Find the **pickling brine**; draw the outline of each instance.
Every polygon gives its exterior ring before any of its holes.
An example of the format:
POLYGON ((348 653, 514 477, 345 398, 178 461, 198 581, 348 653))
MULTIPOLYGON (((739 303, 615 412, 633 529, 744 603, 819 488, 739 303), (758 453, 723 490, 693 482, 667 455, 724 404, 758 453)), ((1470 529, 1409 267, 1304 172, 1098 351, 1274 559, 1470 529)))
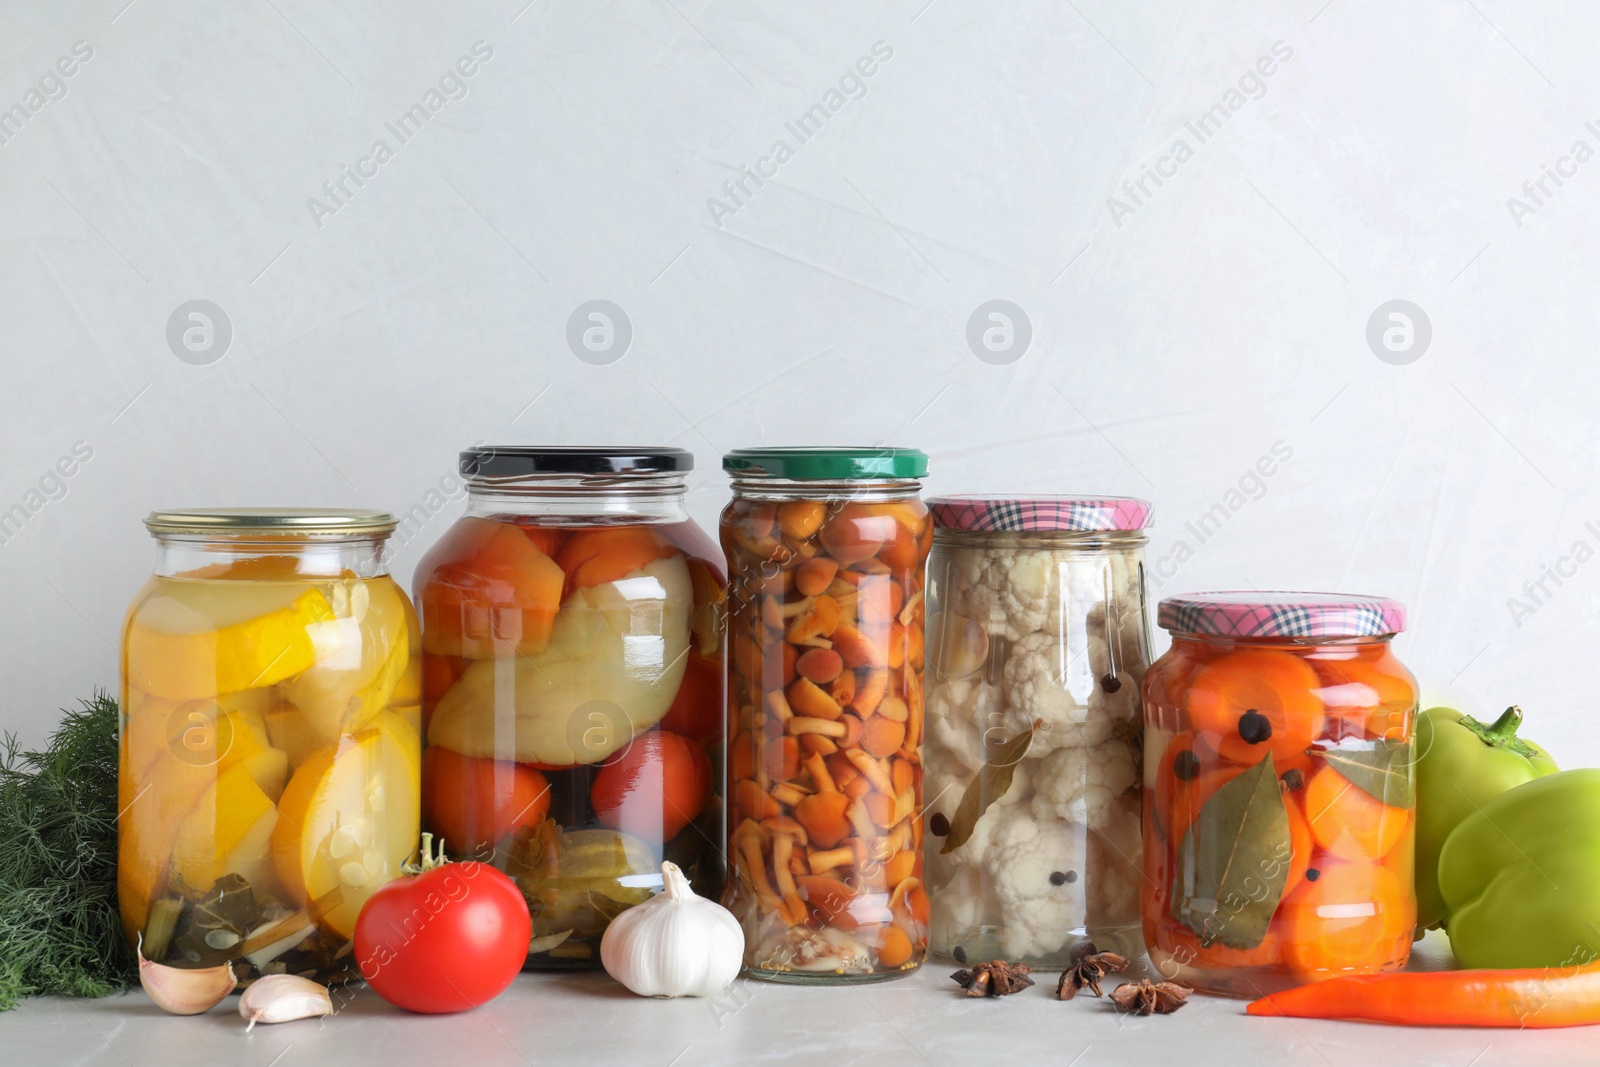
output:
POLYGON ((130 608, 124 628, 119 796, 119 896, 125 930, 150 959, 180 966, 212 966, 231 960, 243 982, 271 973, 310 974, 326 982, 356 977, 348 945, 360 907, 374 890, 396 876, 417 847, 419 829, 420 721, 419 629, 408 598, 382 569, 380 548, 394 521, 382 513, 199 511, 154 514, 146 523, 161 545, 160 565, 130 608))
POLYGON ((1404 621, 1404 609, 1394 601, 1323 593, 1205 593, 1162 601, 1159 622, 1174 633, 1172 647, 1145 675, 1143 927, 1152 963, 1168 977, 1207 991, 1252 996, 1311 981, 1399 969, 1409 958, 1416 912, 1413 888, 1414 795, 1412 737, 1417 701, 1415 682, 1389 646, 1404 621))
POLYGON ((723 463, 734 477, 735 498, 724 511, 720 532, 729 560, 729 692, 730 886, 725 902, 745 928, 747 970, 755 976, 786 982, 861 982, 896 977, 918 968, 926 954, 930 902, 923 884, 922 823, 924 676, 924 566, 934 527, 917 490, 927 462, 921 451, 897 449, 747 449, 728 454, 723 463))
POLYGON ((682 512, 682 475, 692 460, 681 450, 534 449, 497 447, 463 452, 461 468, 469 483, 468 511, 424 557, 416 572, 416 595, 423 622, 424 822, 454 856, 490 862, 514 878, 529 903, 533 929, 529 968, 598 967, 598 942, 611 918, 662 890, 661 862, 673 860, 703 896, 720 893, 722 816, 713 754, 722 741, 722 572, 715 546, 682 512))

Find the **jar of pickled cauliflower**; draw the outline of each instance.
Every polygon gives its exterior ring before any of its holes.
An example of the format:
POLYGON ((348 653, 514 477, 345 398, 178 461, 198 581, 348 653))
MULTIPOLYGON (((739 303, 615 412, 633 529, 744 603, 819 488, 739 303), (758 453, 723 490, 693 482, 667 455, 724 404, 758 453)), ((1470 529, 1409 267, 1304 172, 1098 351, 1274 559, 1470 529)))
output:
POLYGON ((417 564, 414 588, 423 623, 423 821, 451 856, 477 858, 506 871, 524 891, 533 921, 530 969, 600 967, 599 940, 612 917, 662 891, 661 862, 675 861, 700 895, 718 897, 725 876, 720 778, 723 707, 723 569, 720 551, 685 512, 685 478, 694 460, 683 449, 491 446, 461 452, 459 469, 469 488, 466 513, 417 564))
POLYGON ((357 914, 370 894, 396 876, 417 848, 419 835, 420 693, 419 632, 410 602, 384 569, 383 546, 396 523, 388 513, 303 509, 199 510, 155 512, 145 521, 159 548, 156 570, 129 608, 123 631, 118 883, 124 932, 150 959, 188 968, 232 963, 243 983, 273 973, 306 974, 328 983, 358 978, 349 947, 357 914))
POLYGON ((733 480, 734 498, 722 514, 721 535, 729 562, 730 882, 725 902, 745 928, 747 972, 757 977, 796 983, 870 982, 905 975, 925 959, 928 903, 922 880, 923 571, 933 527, 918 493, 927 458, 920 450, 886 448, 737 449, 723 458, 733 480))
POLYGON ((1151 656, 1142 554, 1150 505, 1131 497, 937 497, 929 502, 937 528, 928 574, 928 744, 927 874, 932 901, 932 948, 939 956, 961 962, 1002 957, 1044 969, 1064 969, 1084 944, 1131 957, 1139 956, 1140 817, 1142 792, 1140 688, 1151 656))
POLYGON ((1415 681, 1391 649, 1392 638, 1405 627, 1403 605, 1381 598, 1314 593, 1202 593, 1163 600, 1157 617, 1174 641, 1145 677, 1144 854, 1143 929, 1152 962, 1167 976, 1209 992, 1249 996, 1332 977, 1396 970, 1408 961, 1416 910, 1413 888, 1414 788, 1411 741, 1417 706, 1415 681))

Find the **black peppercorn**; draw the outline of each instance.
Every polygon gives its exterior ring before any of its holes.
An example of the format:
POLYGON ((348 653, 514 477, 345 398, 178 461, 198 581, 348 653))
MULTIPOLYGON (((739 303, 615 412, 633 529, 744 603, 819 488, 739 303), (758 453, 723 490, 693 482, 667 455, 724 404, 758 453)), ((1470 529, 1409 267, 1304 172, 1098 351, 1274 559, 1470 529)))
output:
POLYGON ((1120 690, 1122 683, 1121 679, 1111 674, 1107 674, 1101 678, 1101 686, 1104 692, 1108 694, 1113 694, 1120 690))
POLYGON ((967 962, 967 954, 962 946, 957 945, 952 949, 952 954, 958 962, 963 963, 967 962))
POLYGON ((1305 878, 1307 881, 1314 882, 1320 877, 1320 870, 1315 868, 1308 868, 1305 874, 1305 878))
POLYGON ((950 829, 949 821, 943 813, 934 812, 929 819, 929 829, 934 835, 942 838, 948 836, 950 829))
POLYGON ((1068 880, 1068 875, 1060 870, 1050 873, 1049 880, 1052 885, 1058 887, 1065 884, 1068 880))
POLYGON ((1272 725, 1269 719, 1254 709, 1249 709, 1240 718, 1238 722, 1238 731, 1240 736, 1246 743, 1254 745, 1266 742, 1272 737, 1272 725))
POLYGON ((1292 792, 1300 790, 1304 785, 1304 773, 1298 768, 1291 768, 1281 776, 1281 780, 1287 789, 1292 792))
POLYGON ((1194 780, 1201 773, 1201 762, 1198 756, 1191 750, 1185 749, 1177 754, 1174 758, 1172 768, 1174 776, 1180 781, 1188 782, 1194 780))

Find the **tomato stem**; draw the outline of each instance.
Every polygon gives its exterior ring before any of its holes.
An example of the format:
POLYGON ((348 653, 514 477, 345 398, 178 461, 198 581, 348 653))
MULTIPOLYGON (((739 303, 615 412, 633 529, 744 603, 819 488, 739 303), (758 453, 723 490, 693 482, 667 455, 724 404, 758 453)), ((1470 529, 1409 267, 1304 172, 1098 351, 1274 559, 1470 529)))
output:
POLYGON ((433 834, 424 830, 421 835, 420 862, 404 864, 402 869, 406 874, 416 875, 424 873, 445 865, 450 862, 445 852, 443 837, 439 839, 437 851, 433 848, 433 834))

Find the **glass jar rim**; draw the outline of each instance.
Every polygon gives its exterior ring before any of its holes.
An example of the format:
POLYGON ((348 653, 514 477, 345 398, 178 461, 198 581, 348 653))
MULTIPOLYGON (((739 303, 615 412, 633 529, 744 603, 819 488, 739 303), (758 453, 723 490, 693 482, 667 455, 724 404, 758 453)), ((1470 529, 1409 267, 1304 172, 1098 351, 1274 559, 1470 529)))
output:
POLYGON ((242 508, 195 508, 152 511, 143 521, 147 529, 154 536, 211 536, 233 538, 243 535, 266 535, 274 538, 315 537, 323 536, 348 537, 389 536, 397 526, 396 518, 387 511, 351 509, 246 507, 242 508))

